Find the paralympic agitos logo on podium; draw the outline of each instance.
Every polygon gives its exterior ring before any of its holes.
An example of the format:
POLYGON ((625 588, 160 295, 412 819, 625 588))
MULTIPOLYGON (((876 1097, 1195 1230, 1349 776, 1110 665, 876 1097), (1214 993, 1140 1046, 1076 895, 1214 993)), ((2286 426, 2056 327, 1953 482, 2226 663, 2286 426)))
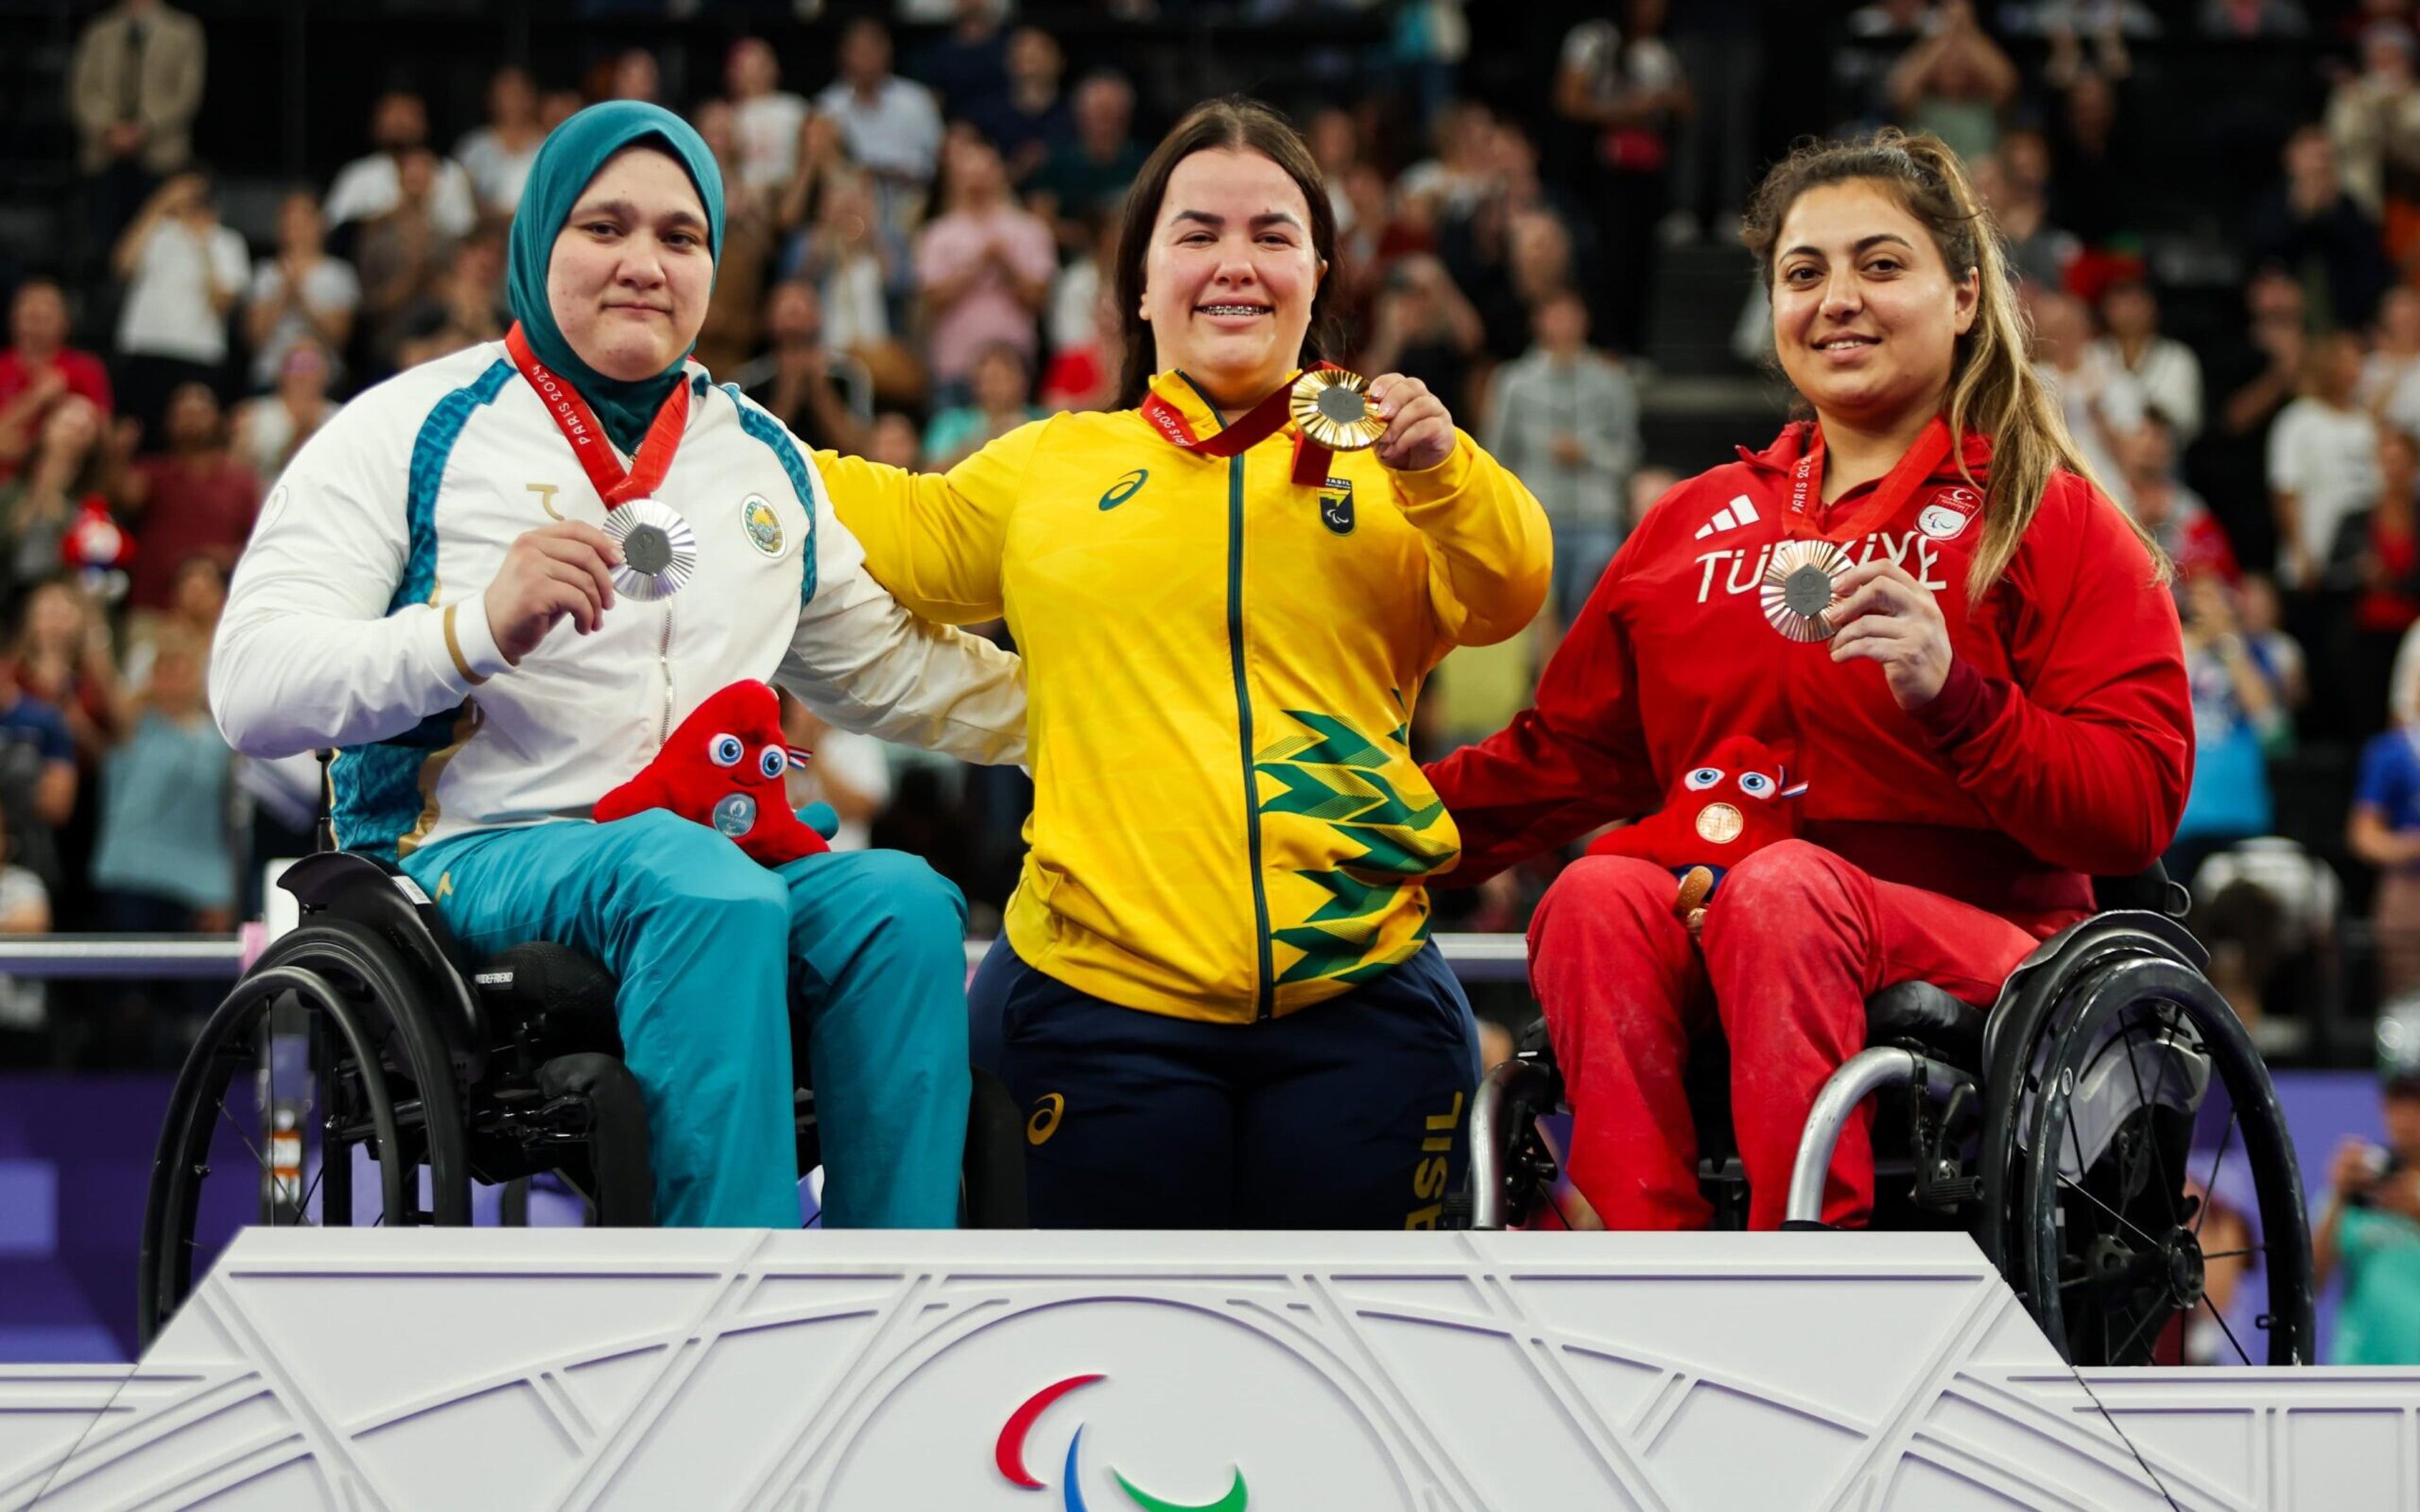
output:
MULTIPOLYGON (((1048 1488, 1028 1471, 1024 1458, 1026 1438, 1045 1411, 1066 1394, 1108 1379, 1097 1373, 1071 1377, 1042 1388, 1018 1407, 1005 1422, 996 1441, 995 1458, 1000 1473, 1015 1486, 1041 1491, 1048 1488)), ((1141 1489, 1113 1466, 1109 1471, 1125 1495, 1144 1512, 1248 1512, 1249 1491, 1241 1468, 1234 1468, 1230 1490, 1215 1502, 1194 1505, 1158 1498, 1141 1489)), ((1070 1441, 1060 1482, 1063 1512, 1090 1512, 1079 1485, 1083 1426, 1078 1424, 1070 1441)))

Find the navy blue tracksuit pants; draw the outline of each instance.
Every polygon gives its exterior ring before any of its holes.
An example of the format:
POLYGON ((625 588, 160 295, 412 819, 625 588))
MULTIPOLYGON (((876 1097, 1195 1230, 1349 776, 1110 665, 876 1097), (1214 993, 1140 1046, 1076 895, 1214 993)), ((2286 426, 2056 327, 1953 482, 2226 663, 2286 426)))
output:
POLYGON ((1460 1188, 1467 1153, 1464 1127, 1479 1072, 1476 1025, 1466 996, 1435 946, 1344 995, 1280 1018, 1247 1024, 1203 1023, 1132 1009, 1088 995, 1027 965, 1002 938, 991 948, 970 990, 974 1062, 998 1074, 1026 1111, 1031 1218, 1040 1227, 1161 1228, 1417 1228, 1439 1227, 1445 1196, 1460 1188))

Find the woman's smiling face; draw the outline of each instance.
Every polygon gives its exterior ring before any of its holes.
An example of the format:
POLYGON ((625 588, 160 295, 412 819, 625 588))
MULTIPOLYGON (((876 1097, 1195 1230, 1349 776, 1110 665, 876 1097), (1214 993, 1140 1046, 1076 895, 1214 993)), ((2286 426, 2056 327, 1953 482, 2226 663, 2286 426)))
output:
POLYGON ((1251 404, 1285 380, 1298 363, 1325 266, 1312 248, 1311 215, 1301 187, 1275 162, 1256 151, 1215 148, 1194 153, 1175 165, 1157 211, 1145 258, 1141 313, 1155 343, 1156 371, 1182 368, 1225 407, 1251 404))
POLYGON ((1771 288, 1776 346, 1786 375, 1820 415, 1870 428, 1885 428, 1914 406, 1938 407, 1951 376, 1956 340, 1974 325, 1979 290, 1973 270, 1950 270, 1925 226, 1874 182, 1852 180, 1809 189, 1792 205, 1777 238, 1771 288))

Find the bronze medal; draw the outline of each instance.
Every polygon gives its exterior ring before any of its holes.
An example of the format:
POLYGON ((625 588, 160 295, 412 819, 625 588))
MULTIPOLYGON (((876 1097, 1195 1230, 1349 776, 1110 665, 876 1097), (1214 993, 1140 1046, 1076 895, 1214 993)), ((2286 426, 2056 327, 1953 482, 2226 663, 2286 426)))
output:
POLYGON ((1795 641, 1809 642, 1830 639, 1836 628, 1827 619, 1838 578, 1853 565, 1845 551, 1831 542, 1792 540, 1775 547, 1761 578, 1760 595, 1764 617, 1779 633, 1795 641))

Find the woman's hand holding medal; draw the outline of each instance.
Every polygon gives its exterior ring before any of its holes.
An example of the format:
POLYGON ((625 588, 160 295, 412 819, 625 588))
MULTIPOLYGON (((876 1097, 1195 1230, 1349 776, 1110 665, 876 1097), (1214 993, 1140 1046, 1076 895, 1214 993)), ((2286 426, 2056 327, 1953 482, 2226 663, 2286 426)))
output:
POLYGON ((1385 424, 1385 432, 1375 445, 1376 458, 1390 471, 1421 471, 1441 465, 1451 455, 1457 440, 1449 409, 1420 380, 1399 374, 1386 374, 1372 380, 1368 390, 1377 418, 1385 424))
POLYGON ((513 541, 496 576, 485 592, 483 605, 492 637, 505 659, 516 665, 537 647, 561 618, 570 617, 580 634, 587 635, 600 626, 603 612, 615 601, 612 572, 623 563, 623 551, 597 526, 567 520, 527 532, 513 541))
POLYGON ((1877 556, 1839 575, 1835 580, 1833 604, 1823 617, 1834 628, 1830 652, 1835 663, 1865 658, 1881 665, 1895 702, 1905 711, 1922 707, 1937 696, 1945 686, 1953 659, 1946 620, 1931 592, 1885 556, 1877 556))

